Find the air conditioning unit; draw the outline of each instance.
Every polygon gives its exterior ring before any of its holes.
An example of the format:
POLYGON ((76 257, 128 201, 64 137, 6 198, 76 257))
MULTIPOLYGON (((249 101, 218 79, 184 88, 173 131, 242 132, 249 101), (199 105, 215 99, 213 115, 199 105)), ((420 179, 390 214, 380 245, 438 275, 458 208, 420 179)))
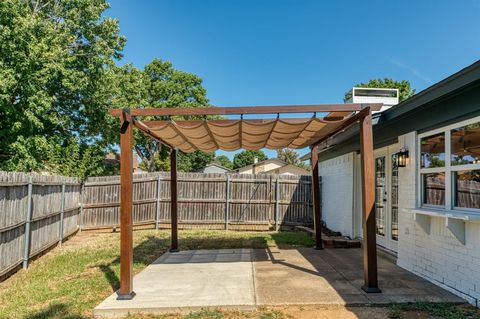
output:
POLYGON ((399 103, 399 89, 381 88, 371 88, 353 87, 350 92, 350 99, 345 102, 348 103, 360 103, 364 104, 373 103, 384 103, 383 107, 377 112, 381 112, 399 103))

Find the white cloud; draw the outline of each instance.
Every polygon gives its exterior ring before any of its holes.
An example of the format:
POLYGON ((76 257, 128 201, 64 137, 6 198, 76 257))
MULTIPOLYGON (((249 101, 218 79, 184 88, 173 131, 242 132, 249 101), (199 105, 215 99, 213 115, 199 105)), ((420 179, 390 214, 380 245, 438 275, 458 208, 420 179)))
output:
POLYGON ((389 58, 389 62, 396 66, 407 70, 417 77, 429 84, 432 84, 433 82, 428 76, 422 73, 415 68, 411 66, 401 62, 395 59, 389 58))

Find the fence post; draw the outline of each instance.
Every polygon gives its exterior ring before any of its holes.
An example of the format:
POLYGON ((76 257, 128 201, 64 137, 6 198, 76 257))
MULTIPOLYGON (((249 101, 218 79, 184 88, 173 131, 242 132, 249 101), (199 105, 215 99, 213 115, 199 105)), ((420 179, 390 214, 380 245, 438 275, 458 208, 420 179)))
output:
POLYGON ((62 185, 61 202, 60 217, 59 236, 59 245, 61 246, 63 241, 64 223, 64 217, 65 199, 65 181, 62 185))
POLYGON ((80 206, 79 227, 79 231, 81 232, 83 228, 84 210, 84 197, 85 185, 82 181, 82 183, 80 187, 80 206))
POLYGON ((32 204, 33 182, 32 177, 30 174, 28 181, 27 209, 26 218, 25 230, 24 237, 25 237, 24 242, 24 251, 23 268, 26 269, 28 268, 28 264, 30 251, 31 235, 31 223, 33 210, 32 208, 32 204))
POLYGON ((160 217, 160 206, 161 188, 160 190, 161 182, 161 177, 162 176, 158 175, 157 182, 156 202, 156 206, 155 225, 155 229, 159 229, 160 217))
POLYGON ((225 230, 228 230, 229 224, 230 206, 230 176, 228 175, 226 175, 226 183, 225 202, 225 230))
POLYGON ((280 224, 279 217, 279 207, 280 193, 280 189, 279 176, 277 176, 275 182, 275 208, 274 212, 275 216, 274 215, 275 223, 275 230, 278 231, 279 229, 279 222, 280 224))

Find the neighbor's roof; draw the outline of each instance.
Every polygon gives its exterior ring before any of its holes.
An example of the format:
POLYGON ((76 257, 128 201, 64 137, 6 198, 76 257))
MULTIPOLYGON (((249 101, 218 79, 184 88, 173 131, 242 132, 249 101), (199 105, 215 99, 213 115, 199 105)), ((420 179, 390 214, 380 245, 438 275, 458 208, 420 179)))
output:
MULTIPOLYGON (((219 164, 215 163, 210 163, 208 164, 204 167, 209 167, 213 166, 223 169, 227 171, 231 171, 231 170, 219 164)), ((202 169, 200 170, 198 171, 200 171, 204 170, 202 169)))
POLYGON ((247 170, 253 168, 253 166, 261 166, 270 163, 275 162, 280 164, 279 167, 264 171, 261 173, 265 174, 278 170, 288 170, 289 168, 303 173, 299 175, 308 175, 308 171, 307 170, 297 166, 285 162, 276 158, 271 158, 266 160, 252 164, 247 165, 234 170, 238 172, 247 170))

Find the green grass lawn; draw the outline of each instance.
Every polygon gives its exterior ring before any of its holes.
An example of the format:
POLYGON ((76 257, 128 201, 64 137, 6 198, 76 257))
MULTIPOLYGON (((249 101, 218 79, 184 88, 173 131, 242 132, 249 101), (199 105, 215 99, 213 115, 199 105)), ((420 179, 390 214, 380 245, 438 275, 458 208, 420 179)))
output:
MULTIPOLYGON (((56 248, 32 263, 27 271, 22 270, 0 284, 0 318, 51 319, 55 318, 76 319, 92 319, 92 309, 119 287, 119 233, 102 233, 84 232, 73 237, 60 248, 56 248)), ((397 319, 410 318, 433 318, 466 319, 480 318, 480 310, 471 307, 450 305, 421 303, 409 305, 396 305, 389 308, 366 307, 362 309, 342 308, 336 310, 304 307, 262 308, 256 311, 244 312, 234 311, 202 310, 185 315, 135 316, 130 319, 180 319, 238 319, 245 318, 266 319, 301 318, 366 318, 370 319, 385 318, 397 319)), ((311 247, 315 244, 312 239, 304 233, 292 232, 233 232, 196 230, 179 232, 180 249, 262 248, 277 246, 281 248, 291 248, 305 246, 311 247)), ((168 249, 170 235, 168 231, 140 230, 134 232, 134 271, 139 272, 168 249)))
MULTIPOLYGON (((99 233, 85 232, 72 238, 60 248, 56 248, 30 265, 28 271, 21 270, 6 281, 0 284, 0 318, 69 318, 73 319, 91 318, 93 308, 119 287, 119 233, 99 233)), ((285 232, 236 232, 193 230, 179 232, 179 241, 180 249, 263 248, 269 246, 288 247, 313 246, 313 240, 303 233, 285 232)), ((170 231, 146 230, 134 231, 134 272, 140 271, 166 251, 169 247, 170 231)))

